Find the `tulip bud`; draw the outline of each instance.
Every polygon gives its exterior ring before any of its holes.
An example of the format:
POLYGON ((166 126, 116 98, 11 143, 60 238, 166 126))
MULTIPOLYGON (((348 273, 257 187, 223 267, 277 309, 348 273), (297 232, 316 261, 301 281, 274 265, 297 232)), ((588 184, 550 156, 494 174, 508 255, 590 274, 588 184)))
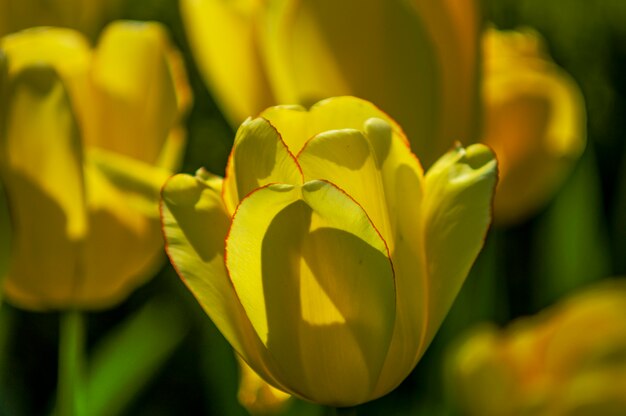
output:
POLYGON ((176 175, 163 187, 161 209, 167 252, 180 276, 235 350, 265 381, 284 392, 315 402, 338 406, 354 405, 382 396, 397 386, 413 369, 439 327, 479 251, 490 222, 492 197, 497 175, 494 155, 483 145, 453 149, 424 174, 397 122, 368 102, 351 97, 338 97, 319 102, 308 111, 296 105, 267 108, 258 118, 246 120, 238 130, 224 180, 200 171, 196 176, 176 175))
POLYGON ((155 23, 118 22, 108 27, 97 48, 92 50, 81 35, 69 29, 38 28, 16 33, 0 40, 0 52, 8 61, 8 75, 2 79, 1 91, 5 91, 0 116, 0 178, 5 187, 13 231, 12 255, 4 288, 6 296, 11 302, 29 309, 72 308, 100 308, 118 302, 152 273, 160 262, 162 246, 160 241, 157 203, 160 186, 175 168, 181 156, 184 143, 180 122, 189 100, 183 68, 162 27, 155 23))

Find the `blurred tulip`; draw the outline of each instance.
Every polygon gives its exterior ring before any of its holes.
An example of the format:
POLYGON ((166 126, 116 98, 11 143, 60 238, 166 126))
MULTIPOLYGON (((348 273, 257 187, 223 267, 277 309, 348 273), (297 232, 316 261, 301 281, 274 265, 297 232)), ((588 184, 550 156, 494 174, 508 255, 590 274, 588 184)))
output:
POLYGON ((39 28, 16 33, 0 40, 0 58, 6 71, 0 86, 0 177, 5 186, 13 227, 13 243, 9 274, 4 283, 6 297, 16 304, 29 309, 67 308, 100 308, 119 301, 154 272, 162 258, 162 242, 159 234, 158 199, 160 185, 177 167, 184 148, 184 133, 180 124, 182 115, 189 104, 190 97, 180 56, 170 46, 164 29, 156 23, 118 22, 107 27, 94 51, 80 34, 69 29, 39 28))
POLYGON ((425 176, 400 127, 391 118, 368 102, 351 97, 339 97, 317 103, 308 111, 295 105, 268 108, 259 118, 246 120, 238 130, 224 180, 201 170, 195 176, 176 175, 163 187, 161 208, 167 251, 181 278, 236 351, 264 380, 286 392, 317 403, 346 406, 369 401, 392 390, 411 372, 442 322, 483 243, 491 215, 491 200, 496 180, 496 161, 486 146, 457 147, 438 160, 425 176))
POLYGON ((104 26, 108 22, 115 18, 119 13, 122 0, 3 0, 0 4, 0 36, 35 26, 55 26, 71 28, 87 34, 94 37, 104 26))
POLYGON ((400 123, 407 133, 412 148, 427 168, 457 140, 468 142, 475 138, 477 123, 478 84, 479 14, 476 0, 411 1, 383 0, 363 2, 358 0, 244 0, 236 1, 214 0, 181 0, 181 12, 189 39, 200 69, 222 109, 233 125, 238 126, 249 114, 257 114, 266 107, 277 104, 301 104, 306 106, 324 98, 343 95, 355 95, 379 105, 400 123))
POLYGON ((251 415, 262 415, 277 414, 284 410, 288 404, 288 400, 292 397, 290 395, 275 388, 266 382, 246 364, 247 363, 238 357, 238 361, 240 370, 240 382, 238 396, 238 400, 248 411, 251 415))
POLYGON ((534 317, 521 319, 503 331, 488 326, 475 330, 451 355, 449 366, 450 382, 463 414, 487 416, 494 415, 621 415, 626 413, 626 281, 616 281, 605 283, 570 298, 534 317))
POLYGON ((488 29, 483 36, 484 68, 483 99, 484 103, 484 133, 483 142, 491 147, 497 155, 500 168, 500 178, 495 200, 496 221, 503 223, 517 222, 543 206, 559 187, 584 149, 586 138, 586 122, 584 102, 578 87, 568 75, 551 61, 544 50, 543 42, 538 34, 530 30, 501 32, 495 29, 488 29))
POLYGON ((390 1, 276 0, 181 0, 181 10, 191 45, 201 71, 222 109, 234 126, 270 105, 292 103, 306 105, 331 96, 352 95, 367 99, 384 109, 404 127, 413 150, 427 168, 456 142, 471 143, 479 141, 478 126, 484 124, 483 142, 492 146, 502 164, 502 179, 496 197, 496 219, 503 224, 517 223, 542 208, 561 183, 585 146, 585 113, 582 98, 576 84, 542 52, 542 42, 536 34, 487 30, 483 38, 484 74, 479 70, 480 12, 476 1, 390 1), (481 108, 479 81, 483 77, 481 108))

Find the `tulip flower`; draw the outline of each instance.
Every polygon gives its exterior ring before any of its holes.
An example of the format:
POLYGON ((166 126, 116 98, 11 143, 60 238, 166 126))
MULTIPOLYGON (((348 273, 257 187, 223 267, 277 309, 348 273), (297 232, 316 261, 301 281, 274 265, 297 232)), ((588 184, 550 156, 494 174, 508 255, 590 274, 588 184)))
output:
POLYGON ((318 403, 340 406, 354 405, 382 396, 397 386, 414 368, 448 311, 482 245, 490 220, 492 195, 496 180, 496 162, 490 150, 482 145, 453 148, 425 174, 398 124, 371 103, 352 97, 338 97, 319 102, 308 111, 298 106, 280 106, 267 109, 257 118, 244 121, 237 133, 224 180, 201 170, 195 175, 175 175, 163 187, 161 207, 166 249, 177 272, 234 349, 265 381, 285 392, 318 403))
POLYGON ((88 1, 66 0, 3 0, 0 4, 0 36, 32 27, 39 26, 57 26, 71 28, 93 36, 99 32, 105 24, 119 14, 121 4, 121 0, 92 0, 88 1))
POLYGON ((240 373, 240 381, 238 395, 238 400, 248 411, 251 415, 262 415, 279 414, 288 406, 291 396, 284 392, 273 387, 261 378, 240 358, 238 358, 240 373))
POLYGON ((270 105, 292 103, 305 105, 330 96, 354 95, 375 103, 397 120, 407 133, 413 150, 427 168, 457 141, 467 144, 482 142, 493 148, 502 164, 501 179, 495 203, 495 217, 501 225, 520 222, 543 207, 564 179, 585 146, 585 116, 583 102, 577 85, 542 52, 542 42, 536 34, 499 32, 494 29, 487 30, 483 37, 483 61, 480 69, 480 15, 477 1, 398 1, 264 0, 237 2, 218 0, 181 0, 181 13, 197 63, 222 110, 236 127, 250 114, 255 114, 270 105))
POLYGON ((231 2, 220 0, 181 0, 181 12, 190 43, 200 69, 223 111, 235 127, 249 115, 258 113, 270 105, 295 103, 307 106, 324 98, 343 95, 357 96, 370 101, 381 107, 402 125, 411 141, 411 148, 428 167, 458 140, 469 142, 474 138, 477 126, 479 25, 478 0, 463 1, 445 0, 436 2, 385 0, 363 2, 358 0, 264 0, 231 2))
POLYGON ((475 330, 451 352, 449 363, 450 382, 463 414, 487 416, 494 415, 616 415, 626 413, 626 286, 622 280, 602 284, 565 300, 534 317, 523 318, 502 330, 487 325, 475 330))
POLYGON ((157 23, 116 22, 105 30, 96 48, 92 50, 83 36, 69 29, 39 28, 16 33, 0 39, 0 67, 5 71, 0 78, 0 179, 4 185, 13 229, 12 251, 8 275, 4 282, 5 296, 14 304, 31 309, 101 308, 119 301, 154 272, 162 258, 162 244, 159 234, 158 201, 160 185, 177 168, 184 146, 184 133, 179 122, 190 98, 180 57, 170 45, 164 29, 157 23))
POLYGON ((583 98, 575 82, 561 69, 552 62, 544 50, 543 40, 537 33, 530 30, 500 32, 492 28, 486 31, 483 38, 484 68, 483 96, 484 104, 484 133, 482 141, 491 147, 498 156, 500 175, 495 201, 496 221, 503 223, 517 222, 545 205, 566 177, 585 147, 585 115, 583 98))

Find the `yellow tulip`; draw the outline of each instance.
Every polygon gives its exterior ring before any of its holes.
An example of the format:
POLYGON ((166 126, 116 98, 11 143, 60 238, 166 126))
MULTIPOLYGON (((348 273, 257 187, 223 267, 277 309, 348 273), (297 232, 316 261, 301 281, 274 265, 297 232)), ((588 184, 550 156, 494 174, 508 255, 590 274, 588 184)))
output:
POLYGON ((468 142, 475 138, 477 124, 479 24, 477 0, 408 1, 392 0, 364 1, 354 0, 181 0, 181 12, 189 39, 200 69, 222 109, 233 125, 238 126, 249 114, 257 114, 267 106, 279 104, 301 104, 306 106, 324 98, 343 95, 357 96, 377 104, 401 124, 409 137, 413 150, 428 167, 458 140, 468 142))
POLYGON ((503 223, 517 222, 543 206, 559 187, 584 149, 585 143, 585 114, 583 98, 575 82, 562 70, 552 62, 544 50, 543 42, 538 34, 530 30, 501 32, 495 29, 488 29, 483 36, 484 68, 483 99, 484 103, 484 131, 483 142, 491 147, 498 156, 500 176, 495 202, 496 221, 503 223))
POLYGON ((39 28, 16 33, 0 39, 0 57, 5 71, 0 83, 0 178, 5 187, 13 228, 12 251, 8 276, 4 282, 5 296, 15 304, 30 309, 68 308, 101 308, 119 301, 154 272, 162 258, 162 245, 159 232, 158 201, 160 186, 179 163, 185 140, 180 121, 190 99, 180 56, 171 47, 163 28, 157 23, 117 22, 108 27, 93 51, 82 35, 69 29, 39 28))
POLYGON ((561 183, 584 147, 585 135, 584 105, 577 85, 542 52, 541 41, 535 33, 499 33, 494 29, 487 30, 483 37, 483 71, 480 67, 480 15, 477 1, 384 0, 363 2, 356 0, 181 0, 181 12, 190 42, 199 67, 222 109, 234 126, 270 105, 291 103, 305 105, 330 96, 354 95, 375 103, 397 120, 407 133, 412 148, 427 168, 457 141, 467 144, 484 142, 493 148, 502 164, 501 180, 495 203, 496 219, 504 225, 520 221, 542 208, 561 183))
POLYGON ((277 414, 283 411, 289 404, 290 395, 282 391, 275 388, 266 382, 247 365, 245 361, 238 357, 238 361, 240 370, 240 380, 238 396, 239 401, 248 411, 251 415, 264 415, 277 414))
POLYGON ((234 349, 264 380, 283 391, 314 402, 338 406, 353 405, 374 399, 392 390, 411 372, 443 320, 478 253, 490 221, 491 199, 496 180, 496 161, 486 146, 457 147, 441 158, 425 175, 399 125, 371 103, 352 97, 338 97, 319 102, 308 111, 296 105, 267 108, 258 118, 246 120, 238 130, 224 180, 201 170, 195 175, 175 175, 163 187, 161 209, 167 252, 178 273, 234 349))
POLYGON ((488 325, 477 329, 453 351, 449 364, 450 381, 464 414, 485 416, 496 415, 620 415, 626 414, 626 285, 624 281, 612 281, 580 293, 533 317, 521 319, 502 331, 488 325))
POLYGON ((57 26, 71 28, 93 36, 97 34, 107 22, 111 20, 119 13, 122 0, 3 0, 0 4, 0 36, 32 27, 39 26, 57 26))

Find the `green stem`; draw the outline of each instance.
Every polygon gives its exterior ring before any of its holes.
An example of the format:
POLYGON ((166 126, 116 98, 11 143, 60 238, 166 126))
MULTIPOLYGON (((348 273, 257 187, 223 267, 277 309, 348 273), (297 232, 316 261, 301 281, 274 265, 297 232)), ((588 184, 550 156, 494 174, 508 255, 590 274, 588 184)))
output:
POLYGON ((58 361, 58 376, 56 412, 56 416, 76 416, 81 414, 80 392, 82 377, 84 345, 84 318, 80 311, 71 310, 71 311, 62 312, 60 319, 59 352, 58 361))

